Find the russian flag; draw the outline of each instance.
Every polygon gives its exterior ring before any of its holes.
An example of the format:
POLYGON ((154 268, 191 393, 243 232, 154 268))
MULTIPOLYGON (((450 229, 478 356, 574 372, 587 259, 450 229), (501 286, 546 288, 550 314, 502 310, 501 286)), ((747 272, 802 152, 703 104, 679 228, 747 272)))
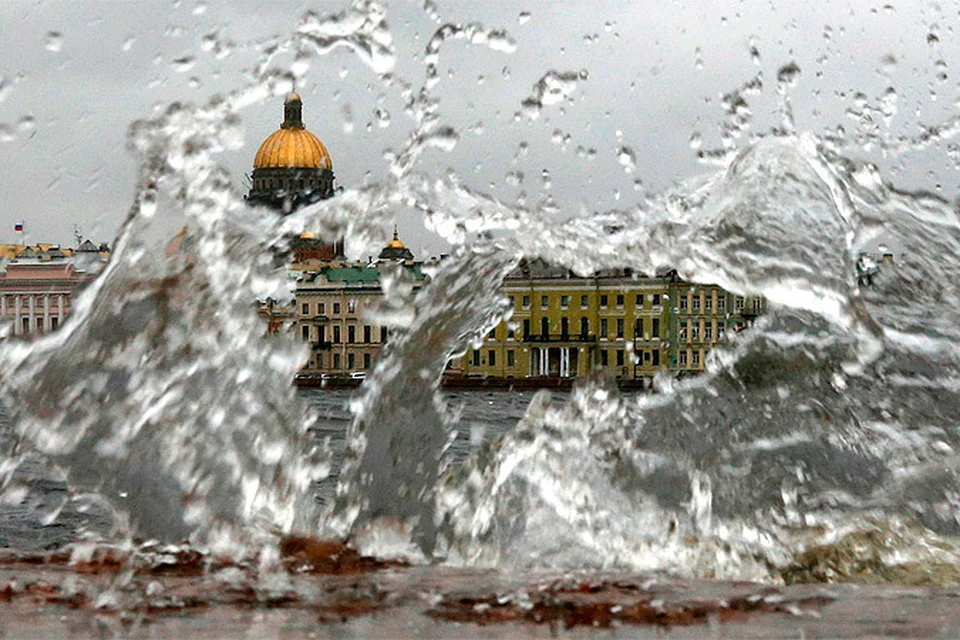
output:
POLYGON ((24 226, 22 222, 18 223, 15 223, 14 228, 14 230, 18 232, 22 232, 24 226))

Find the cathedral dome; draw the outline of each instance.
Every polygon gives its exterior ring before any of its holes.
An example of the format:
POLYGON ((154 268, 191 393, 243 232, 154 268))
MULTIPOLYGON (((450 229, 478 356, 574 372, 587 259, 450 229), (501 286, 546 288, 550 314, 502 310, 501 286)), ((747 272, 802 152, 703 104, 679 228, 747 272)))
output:
POLYGON ((284 102, 285 119, 279 130, 270 135, 261 145, 254 159, 254 169, 287 168, 325 169, 332 170, 332 163, 329 153, 321 141, 304 127, 302 119, 302 104, 299 94, 291 93, 284 102))

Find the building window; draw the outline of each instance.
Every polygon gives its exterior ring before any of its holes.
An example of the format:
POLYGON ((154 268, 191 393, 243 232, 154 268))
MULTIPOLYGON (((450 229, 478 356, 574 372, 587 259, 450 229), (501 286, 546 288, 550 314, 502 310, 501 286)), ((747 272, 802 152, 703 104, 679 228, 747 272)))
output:
POLYGON ((623 308, 625 303, 625 297, 623 294, 620 294, 616 295, 616 307, 619 308, 623 308))
POLYGON ((334 304, 333 302, 333 315, 337 315, 341 313, 341 305, 339 302, 335 302, 334 304))
POLYGON ((325 303, 319 303, 318 309, 318 313, 321 315, 325 315, 325 303))
POLYGON ((635 306, 639 308, 642 308, 644 304, 644 294, 636 294, 635 301, 635 306))
POLYGON ((685 295, 681 295, 679 298, 679 309, 684 310, 688 309, 688 297, 685 295))
POLYGON ((686 350, 681 350, 679 353, 679 366, 683 367, 687 367, 688 363, 688 355, 686 350))
POLYGON ((687 329, 686 325, 679 327, 678 334, 678 339, 681 341, 686 341, 687 339, 687 329))
POLYGON ((762 304, 762 299, 758 297, 753 299, 753 311, 758 314, 761 310, 762 304))
POLYGON ((541 318, 541 335, 545 340, 549 335, 549 318, 541 318))
POLYGON ((523 319, 523 339, 526 340, 530 338, 531 334, 531 330, 530 319, 523 319))
POLYGON ((644 323, 643 318, 638 318, 635 320, 634 335, 634 339, 643 339, 644 335, 643 326, 644 323))
POLYGON ((584 309, 588 308, 588 295, 581 295, 580 300, 580 305, 582 309, 584 309))
POLYGON ((333 357, 333 369, 337 369, 337 370, 341 368, 341 358, 340 354, 334 354, 333 357))
POLYGON ((717 339, 718 341, 723 339, 725 335, 725 330, 726 326, 724 322, 718 322, 717 327, 717 339))
POLYGON ((691 341, 699 341, 700 337, 700 328, 698 323, 694 323, 691 328, 691 341))
POLYGON ((302 341, 306 342, 309 341, 309 327, 310 326, 306 325, 301 326, 302 341))
POLYGON ((524 295, 522 299, 522 305, 523 309, 529 309, 531 305, 531 297, 528 295, 524 295))
POLYGON ((704 341, 708 342, 712 341, 713 335, 713 329, 711 323, 705 323, 704 328, 704 341))
POLYGON ((608 304, 608 296, 604 294, 600 296, 600 307, 603 308, 607 308, 608 304))
POLYGON ((480 351, 478 350, 473 350, 472 355, 472 366, 480 367, 480 351))
POLYGON ((30 332, 30 318, 28 317, 23 317, 22 320, 22 329, 24 334, 29 334, 30 332))
POLYGON ((652 366, 659 366, 660 364, 660 351, 658 350, 653 350, 651 356, 652 354, 652 366))
POLYGON ((549 307, 549 300, 548 296, 544 295, 540 297, 542 298, 540 303, 541 309, 548 309, 549 307))
POLYGON ((380 330, 380 342, 382 343, 386 343, 387 341, 388 335, 387 328, 385 327, 381 327, 380 330))
POLYGON ((515 351, 512 349, 507 350, 507 367, 515 367, 516 362, 515 361, 515 351))
POLYGON ((605 318, 600 319, 600 338, 604 338, 604 339, 608 337, 608 320, 605 318))
POLYGON ((651 302, 652 306, 657 307, 661 305, 661 294, 652 294, 652 300, 651 302))
POLYGON ((309 303, 303 303, 302 306, 301 314, 304 315, 309 315, 309 303))
POLYGON ((692 296, 692 310, 696 312, 700 310, 700 305, 701 297, 699 293, 692 296))
POLYGON ((707 311, 711 311, 713 307, 713 297, 711 292, 707 292, 704 297, 704 309, 707 311))
POLYGON ((569 319, 566 317, 561 317, 561 335, 565 340, 569 334, 569 319))
POLYGON ((347 304, 347 309, 348 313, 355 313, 357 304, 356 300, 350 300, 347 304))
POLYGON ((351 344, 356 342, 356 327, 353 325, 349 325, 347 328, 347 342, 351 344))
POLYGON ((52 330, 56 330, 58 328, 59 324, 59 318, 55 317, 51 317, 51 328, 52 330))
POLYGON ((589 323, 588 318, 584 317, 580 317, 580 335, 585 338, 589 332, 589 323))
POLYGON ((371 354, 369 353, 364 353, 363 356, 363 368, 365 369, 369 369, 371 365, 371 354))
POLYGON ((488 365, 492 367, 496 365, 496 351, 491 348, 488 352, 488 365))
POLYGON ((700 364, 700 350, 696 349, 692 351, 692 362, 693 366, 698 367, 700 364))
POLYGON ((562 295, 560 299, 560 304, 561 308, 566 309, 569 307, 569 295, 562 295))
POLYGON ((660 318, 653 318, 652 321, 651 335, 655 338, 660 338, 660 318))
POLYGON ((619 339, 624 338, 625 322, 623 318, 618 318, 616 321, 616 332, 617 330, 616 337, 619 339))
POLYGON ((347 353, 348 363, 348 369, 353 370, 355 367, 355 354, 353 353, 349 353, 348 355, 347 353))
POLYGON ((726 295, 719 292, 717 299, 717 310, 723 312, 726 308, 726 295))
POLYGON ((338 325, 333 325, 333 342, 338 345, 341 341, 341 327, 338 325))
POLYGON ((735 301, 735 308, 737 311, 741 311, 744 307, 745 303, 745 301, 744 297, 740 296, 736 296, 735 301))
POLYGON ((363 330, 363 343, 371 343, 371 325, 364 325, 363 330))
POLYGON ((323 364, 324 360, 322 352, 317 352, 315 360, 317 369, 318 368, 323 368, 323 364))
POLYGON ((514 340, 515 338, 515 333, 514 329, 508 329, 507 332, 507 339, 510 340, 514 340))
POLYGON ((625 360, 625 353, 623 349, 618 349, 616 352, 616 362, 617 366, 624 366, 625 360))
POLYGON ((605 348, 600 351, 600 365, 606 367, 608 364, 608 352, 605 348))

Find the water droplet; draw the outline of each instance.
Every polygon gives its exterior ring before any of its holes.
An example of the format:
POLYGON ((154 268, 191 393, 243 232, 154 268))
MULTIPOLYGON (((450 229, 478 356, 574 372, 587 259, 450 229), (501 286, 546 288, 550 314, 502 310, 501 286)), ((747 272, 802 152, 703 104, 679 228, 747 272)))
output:
POLYGON ((206 4, 202 2, 198 2, 193 11, 193 15, 199 16, 204 14, 207 10, 206 4))
POLYGON ((479 75, 477 79, 477 84, 479 85, 483 85, 485 81, 485 76, 483 75, 479 75))
POLYGON ((123 52, 127 52, 131 50, 136 41, 136 38, 130 35, 123 43, 121 48, 123 52))
POLYGON ((174 70, 179 73, 183 73, 192 69, 196 63, 196 59, 191 56, 185 56, 183 57, 177 58, 172 61, 172 65, 174 70))
POLYGON ((531 18, 531 12, 521 12, 518 17, 518 23, 521 25, 527 24, 531 18))
POLYGON ((698 132, 693 132, 689 139, 689 145, 692 150, 696 151, 702 148, 702 135, 698 132))
POLYGON ((887 54, 880 59, 880 72, 885 75, 890 75, 895 71, 898 65, 897 58, 892 54, 887 54))
POLYGON ((700 47, 696 47, 695 52, 695 56, 694 65, 695 69, 699 70, 703 69, 703 64, 704 66, 702 55, 702 50, 700 47))
POLYGON ((503 79, 508 80, 511 78, 511 71, 509 67, 505 66, 504 66, 501 71, 501 75, 503 79))
POLYGON ((13 141, 16 137, 13 128, 9 125, 5 123, 0 123, 0 142, 8 143, 13 141))
POLYGON ((32 115, 28 115, 23 117, 18 121, 17 126, 18 130, 24 133, 31 133, 35 131, 37 127, 36 119, 32 115))
POLYGON ((12 83, 8 77, 4 76, 0 76, 0 102, 5 101, 8 97, 10 93, 12 87, 12 83))
POLYGON ((552 179, 549 170, 543 169, 541 172, 541 177, 542 185, 544 189, 550 189, 552 186, 552 179))
POLYGON ((62 50, 63 42, 63 36, 61 32, 57 31, 51 31, 46 34, 47 36, 45 48, 49 51, 54 52, 59 52, 62 50))
POLYGON ((791 62, 779 69, 777 76, 778 83, 787 87, 792 87, 795 83, 801 72, 799 67, 795 62, 791 62))
POLYGON ((391 119, 389 112, 385 109, 381 108, 375 108, 374 113, 378 125, 381 129, 386 128, 390 125, 391 119))
POLYGON ((633 173, 635 170, 636 157, 634 152, 630 147, 622 146, 617 151, 617 157, 620 164, 624 169, 625 173, 633 173))
POLYGON ((938 35, 933 32, 929 32, 926 39, 928 45, 935 46, 940 44, 940 39, 938 35))
POLYGON ((515 186, 519 186, 523 182, 524 178, 524 173, 521 171, 510 171, 505 174, 505 181, 508 185, 515 186))

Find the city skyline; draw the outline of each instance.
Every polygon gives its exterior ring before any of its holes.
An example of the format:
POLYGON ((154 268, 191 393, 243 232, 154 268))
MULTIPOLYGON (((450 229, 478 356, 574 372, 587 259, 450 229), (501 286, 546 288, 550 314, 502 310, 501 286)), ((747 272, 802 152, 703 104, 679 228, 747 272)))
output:
MULTIPOLYGON (((850 153, 878 162, 886 177, 903 187, 956 194, 957 180, 950 140, 895 154, 864 143, 872 130, 890 140, 920 137, 923 128, 949 121, 957 88, 948 62, 959 58, 952 36, 956 17, 934 7, 904 12, 881 2, 810 10, 796 5, 775 10, 759 3, 717 3, 710 6, 640 2, 623 4, 572 3, 559 12, 542 3, 483 5, 439 3, 440 20, 505 28, 516 47, 513 53, 455 41, 441 47, 437 94, 442 117, 461 137, 452 152, 428 151, 417 170, 439 178, 450 168, 464 184, 513 204, 522 196, 530 208, 548 200, 562 217, 643 205, 647 192, 659 193, 676 181, 713 169, 697 162, 695 147, 720 148, 720 129, 727 123, 722 97, 761 74, 763 92, 745 97, 755 118, 750 132, 762 134, 781 124, 777 73, 795 63, 800 75, 782 74, 798 130, 824 134, 843 126, 851 140, 850 153), (550 71, 576 81, 534 119, 520 106, 550 71)), ((84 236, 110 243, 134 196, 137 165, 124 140, 130 122, 157 114, 174 101, 203 102, 247 84, 249 70, 272 44, 290 39, 308 9, 323 14, 345 10, 346 3, 143 3, 132 13, 124 4, 12 3, 0 6, 1 23, 14 25, 0 44, 7 65, 0 80, 0 147, 7 160, 0 169, 0 187, 5 195, 0 221, 0 240, 14 240, 13 224, 23 221, 28 241, 71 242, 76 223, 84 236)), ((344 48, 310 60, 303 93, 305 123, 330 149, 339 186, 349 189, 385 179, 389 169, 383 151, 401 146, 414 125, 403 109, 402 83, 423 84, 423 50, 438 24, 422 9, 402 4, 388 6, 387 17, 398 59, 390 80, 384 80, 344 48)), ((220 154, 238 195, 244 193, 256 146, 277 127, 280 97, 268 96, 240 112, 243 147, 220 154)), ((417 255, 435 254, 445 247, 415 220, 401 216, 400 231, 417 255)), ((278 69, 289 69, 295 55, 281 52, 273 59, 278 69)))

